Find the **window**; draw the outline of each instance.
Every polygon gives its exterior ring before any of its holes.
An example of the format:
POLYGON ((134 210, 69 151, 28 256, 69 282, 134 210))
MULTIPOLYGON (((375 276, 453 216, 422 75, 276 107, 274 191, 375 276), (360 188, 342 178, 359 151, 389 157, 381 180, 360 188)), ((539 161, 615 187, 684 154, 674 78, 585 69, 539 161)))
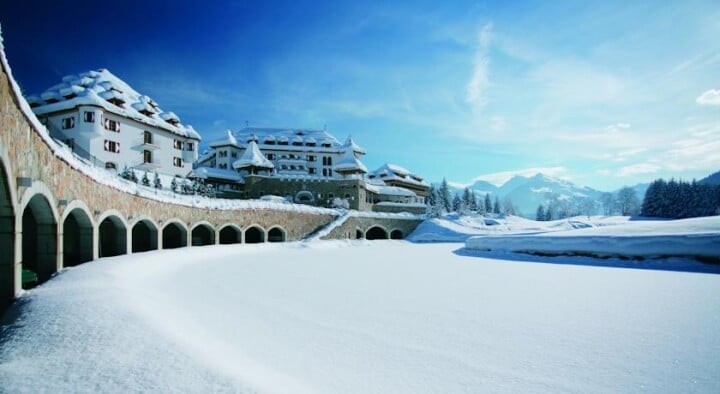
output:
POLYGON ((323 142, 322 147, 329 148, 331 147, 331 144, 329 143, 324 143, 323 142))
POLYGON ((152 163, 152 152, 148 150, 144 150, 143 153, 143 163, 152 163))
POLYGON ((84 122, 89 123, 94 123, 95 119, 95 113, 91 111, 85 111, 84 114, 84 122))
POLYGON ((105 118, 103 124, 104 122, 104 128, 107 130, 115 132, 120 132, 120 123, 114 120, 109 119, 105 118))
POLYGON ((276 156, 275 154, 270 153, 269 152, 266 156, 268 160, 275 160, 276 156))
POLYGON ((225 163, 223 163, 219 165, 219 168, 222 169, 227 169, 227 164, 225 163))
POLYGON ((331 177, 332 177, 332 169, 328 169, 328 176, 331 177))
POLYGON ((327 165, 332 165, 332 157, 327 157, 327 165))
POLYGON ((287 170, 287 165, 281 165, 281 169, 283 170, 287 170))
POLYGON ((106 162, 105 164, 105 168, 108 169, 117 169, 117 165, 115 163, 111 162, 106 162))
POLYGON ((324 168, 323 171, 323 176, 327 176, 327 169, 324 168))
POLYGON ((307 157, 307 161, 312 162, 316 162, 316 156, 312 155, 308 155, 307 157))
POLYGON ((183 141, 175 139, 173 142, 173 146, 175 149, 182 150, 183 148, 183 141))
POLYGON ((178 157, 173 157, 173 165, 177 167, 183 167, 183 162, 182 158, 178 157))
POLYGON ((316 174, 316 168, 311 168, 313 167, 309 168, 308 169, 309 174, 316 174))
POLYGON ((115 153, 120 153, 120 144, 117 142, 109 140, 105 140, 104 143, 104 150, 108 152, 115 153))
POLYGON ((194 143, 192 142, 188 142, 186 148, 187 151, 194 151, 194 143))
POLYGON ((323 157, 322 165, 323 163, 323 165, 327 165, 327 157, 323 157))
POLYGON ((62 129, 70 129, 74 127, 74 117, 69 117, 67 118, 63 118, 62 121, 62 129))
POLYGON ((233 158, 237 158, 237 152, 231 152, 231 157, 233 158))
POLYGON ((143 135, 144 137, 144 143, 147 144, 152 144, 153 142, 153 137, 151 132, 149 131, 144 131, 143 135))

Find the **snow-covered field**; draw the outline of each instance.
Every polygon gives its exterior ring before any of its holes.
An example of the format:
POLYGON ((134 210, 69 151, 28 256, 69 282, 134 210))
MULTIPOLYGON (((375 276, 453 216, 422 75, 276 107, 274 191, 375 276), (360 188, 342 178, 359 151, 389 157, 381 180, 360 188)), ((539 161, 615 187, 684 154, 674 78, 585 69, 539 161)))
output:
POLYGON ((366 393, 371 392, 720 392, 720 275, 591 266, 593 259, 574 257, 543 258, 519 255, 508 261, 489 254, 481 257, 464 254, 461 244, 414 244, 403 241, 321 241, 305 243, 196 247, 107 258, 65 270, 49 282, 23 295, 6 316, 0 342, 0 391, 17 392, 298 392, 366 393))

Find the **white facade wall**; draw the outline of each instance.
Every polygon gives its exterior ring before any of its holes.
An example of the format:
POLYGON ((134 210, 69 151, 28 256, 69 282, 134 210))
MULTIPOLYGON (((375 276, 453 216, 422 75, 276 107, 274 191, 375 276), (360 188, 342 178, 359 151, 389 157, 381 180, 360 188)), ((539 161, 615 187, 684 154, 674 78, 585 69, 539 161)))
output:
MULTIPOLYGON (((333 170, 334 165, 343 157, 343 149, 303 146, 258 144, 260 151, 274 164, 277 175, 297 175, 312 176, 323 178, 341 179, 342 177, 333 170), (310 160, 314 157, 314 161, 310 160)), ((233 169, 232 164, 241 156, 245 149, 232 145, 214 146, 215 157, 200 164, 222 169, 233 169), (211 164, 214 159, 215 165, 211 164)))
POLYGON ((75 147, 87 152, 101 162, 114 164, 120 172, 125 166, 141 170, 153 171, 172 176, 184 176, 192 170, 192 165, 198 158, 198 140, 178 135, 164 129, 106 111, 102 108, 94 106, 80 106, 70 110, 39 116, 47 120, 48 127, 60 132, 68 139, 72 139, 75 147), (115 121, 119 124, 119 132, 108 130, 104 119, 115 121), (145 130, 152 134, 152 143, 147 145, 143 139, 145 130), (107 140, 119 144, 118 152, 112 150, 112 144, 105 145, 107 140), (89 123, 85 118, 86 112, 93 113, 94 121, 89 123), (144 151, 150 151, 151 161, 145 164, 144 151), (182 143, 183 150, 174 148, 176 140, 182 143), (68 126, 67 118, 73 118, 72 127, 68 128, 62 126, 68 126), (181 163, 175 159, 181 159, 181 163))

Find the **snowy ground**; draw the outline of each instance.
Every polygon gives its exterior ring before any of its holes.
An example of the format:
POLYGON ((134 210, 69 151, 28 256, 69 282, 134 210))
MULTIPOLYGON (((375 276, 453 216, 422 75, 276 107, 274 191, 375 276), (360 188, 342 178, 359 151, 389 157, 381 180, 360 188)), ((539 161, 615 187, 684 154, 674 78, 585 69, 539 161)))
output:
POLYGON ((0 392, 138 392, 192 392, 223 391, 367 393, 371 392, 720 392, 720 275, 593 266, 593 259, 573 257, 543 258, 519 255, 510 260, 489 254, 481 257, 464 254, 461 244, 414 244, 403 241, 326 241, 306 243, 198 247, 103 259, 63 271, 54 279, 24 295, 6 315, 0 343, 0 392))

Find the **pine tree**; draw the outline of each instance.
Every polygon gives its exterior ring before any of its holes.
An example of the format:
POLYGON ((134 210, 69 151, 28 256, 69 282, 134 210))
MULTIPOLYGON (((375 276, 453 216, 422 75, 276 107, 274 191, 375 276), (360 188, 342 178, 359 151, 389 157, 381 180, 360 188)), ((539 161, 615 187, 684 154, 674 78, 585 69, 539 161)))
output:
POLYGON ((162 189, 162 182, 157 172, 154 173, 154 178, 153 183, 155 188, 158 189, 162 189))
POLYGON ((178 185, 177 182, 177 177, 173 177, 171 183, 170 187, 174 194, 175 192, 176 194, 178 185))
POLYGON ((486 213, 491 213, 492 211, 492 205, 489 193, 486 193, 484 201, 484 209, 486 213))
POLYGON ((461 213, 462 212, 462 208, 463 202, 459 195, 457 194, 456 193, 452 200, 452 210, 455 212, 461 213))
POLYGON ((452 208, 452 197, 450 192, 449 187, 445 178, 444 177, 439 190, 440 197, 440 201, 442 205, 445 212, 451 212, 452 208))
POLYGON ((471 194, 469 188, 465 188, 463 192, 462 200, 465 210, 470 209, 471 209, 472 204, 471 199, 471 194))
POLYGON ((498 214, 501 212, 501 208, 498 196, 496 196, 495 199, 492 211, 494 212, 492 213, 498 214))
POLYGON ((539 205, 538 206, 536 212, 536 221, 545 221, 546 219, 545 211, 543 205, 541 204, 539 205))
POLYGON ((472 192, 471 190, 470 203, 469 209, 472 211, 476 212, 480 211, 476 194, 474 190, 472 192))
POLYGON ((143 176, 142 179, 142 185, 146 186, 150 186, 150 182, 147 171, 145 171, 143 176))

